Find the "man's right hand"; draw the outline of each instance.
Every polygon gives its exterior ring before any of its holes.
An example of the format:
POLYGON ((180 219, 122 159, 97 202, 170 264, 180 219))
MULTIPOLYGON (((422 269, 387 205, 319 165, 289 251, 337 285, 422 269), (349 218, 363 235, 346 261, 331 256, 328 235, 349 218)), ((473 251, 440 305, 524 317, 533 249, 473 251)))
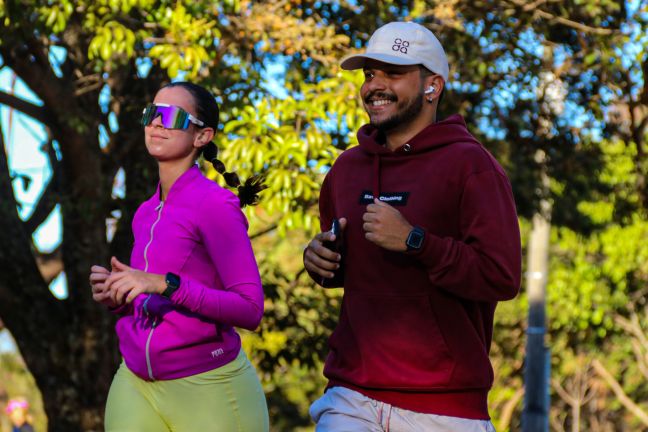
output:
MULTIPOLYGON (((332 251, 324 246, 322 242, 335 240, 335 235, 328 231, 317 234, 309 243, 303 256, 304 266, 307 271, 312 275, 318 275, 324 278, 330 279, 335 276, 333 272, 339 268, 341 257, 339 253, 332 251)), ((346 218, 339 218, 341 232, 344 231, 347 222, 346 218)), ((318 283, 320 282, 316 279, 318 283)))

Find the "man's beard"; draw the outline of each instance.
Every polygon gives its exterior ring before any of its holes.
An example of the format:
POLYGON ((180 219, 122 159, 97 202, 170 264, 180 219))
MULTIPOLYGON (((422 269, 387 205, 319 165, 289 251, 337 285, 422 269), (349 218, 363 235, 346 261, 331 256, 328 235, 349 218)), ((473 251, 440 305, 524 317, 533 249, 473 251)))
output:
MULTIPOLYGON (((423 107, 424 99, 423 93, 419 92, 417 97, 410 100, 408 104, 401 108, 392 116, 386 119, 377 122, 370 118, 370 124, 383 132, 387 132, 408 123, 417 117, 421 112, 423 107)), ((395 99, 393 95, 389 95, 391 100, 395 99)), ((368 99, 374 95, 368 95, 368 99)), ((380 96, 385 94, 379 93, 380 96)))

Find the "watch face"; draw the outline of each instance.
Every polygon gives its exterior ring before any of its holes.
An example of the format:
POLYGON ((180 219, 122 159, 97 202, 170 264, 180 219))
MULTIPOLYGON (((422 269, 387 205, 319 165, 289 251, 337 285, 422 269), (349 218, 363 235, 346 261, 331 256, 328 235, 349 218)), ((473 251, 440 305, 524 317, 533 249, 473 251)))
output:
POLYGON ((416 249, 420 249, 423 243, 425 233, 421 228, 415 227, 409 234, 407 239, 406 244, 409 250, 416 249))
POLYGON ((178 275, 171 273, 167 273, 165 279, 166 284, 166 288, 162 295, 168 298, 179 288, 180 284, 180 278, 178 275))
POLYGON ((178 288, 180 284, 180 277, 172 273, 168 273, 166 276, 166 282, 168 287, 173 288, 178 288))

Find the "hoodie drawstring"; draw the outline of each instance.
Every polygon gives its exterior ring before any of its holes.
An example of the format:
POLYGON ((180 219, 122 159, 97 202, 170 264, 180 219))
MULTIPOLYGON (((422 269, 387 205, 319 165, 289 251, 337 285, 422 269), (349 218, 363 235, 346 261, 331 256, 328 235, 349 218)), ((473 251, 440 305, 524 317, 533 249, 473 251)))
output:
POLYGON ((380 158, 379 154, 374 154, 373 169, 373 188, 372 192, 374 198, 380 199, 380 158))

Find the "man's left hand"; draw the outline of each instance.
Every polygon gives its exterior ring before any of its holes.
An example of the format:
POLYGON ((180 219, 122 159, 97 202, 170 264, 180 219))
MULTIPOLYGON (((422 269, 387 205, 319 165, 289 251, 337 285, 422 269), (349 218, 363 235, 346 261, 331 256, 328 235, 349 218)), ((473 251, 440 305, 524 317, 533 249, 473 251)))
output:
POLYGON ((407 251, 406 241, 409 234, 413 227, 396 208, 375 198, 374 203, 367 206, 367 210, 363 215, 363 228, 365 232, 365 238, 375 244, 383 248, 394 251, 407 251))

